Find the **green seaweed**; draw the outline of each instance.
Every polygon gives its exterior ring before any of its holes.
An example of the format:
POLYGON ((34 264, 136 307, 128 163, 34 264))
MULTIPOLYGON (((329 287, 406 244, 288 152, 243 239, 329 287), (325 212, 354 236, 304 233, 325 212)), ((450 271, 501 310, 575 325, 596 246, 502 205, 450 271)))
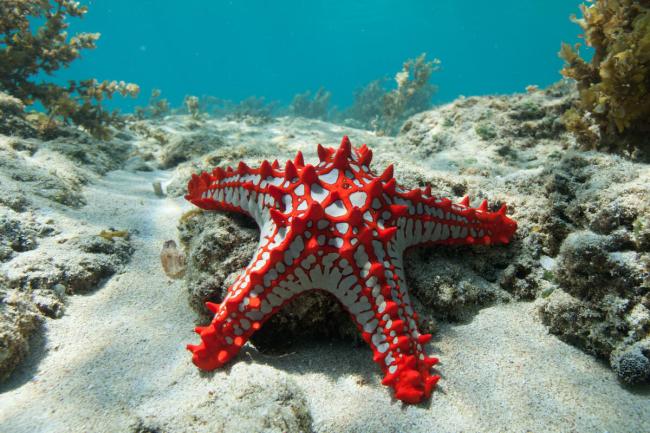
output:
POLYGON ((555 282, 555 275, 552 271, 548 270, 544 270, 543 272, 542 279, 543 279, 550 282, 555 282))
POLYGON ((547 298, 554 292, 555 288, 553 287, 549 288, 547 288, 542 291, 540 295, 541 295, 542 298, 547 298))

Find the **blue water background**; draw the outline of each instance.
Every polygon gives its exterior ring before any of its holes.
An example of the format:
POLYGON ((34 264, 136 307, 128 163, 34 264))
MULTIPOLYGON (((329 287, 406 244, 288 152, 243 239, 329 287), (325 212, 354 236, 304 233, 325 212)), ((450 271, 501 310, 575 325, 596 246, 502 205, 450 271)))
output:
POLYGON ((159 88, 173 105, 179 105, 185 95, 212 95, 237 101, 253 95, 288 104, 294 94, 323 86, 332 92, 332 103, 342 108, 352 103, 354 91, 374 79, 386 76, 391 77, 400 69, 403 61, 423 53, 441 59, 442 69, 433 76, 432 82, 440 87, 433 103, 447 102, 458 96, 521 92, 530 84, 545 86, 560 79, 561 60, 557 55, 562 41, 577 43, 580 28, 568 19, 571 14, 578 12, 578 2, 563 0, 503 0, 499 1, 409 0, 338 1, 334 0, 250 0, 246 1, 198 0, 85 0, 90 12, 81 20, 72 20, 71 33, 82 31, 102 33, 97 50, 84 52, 83 58, 57 74, 56 80, 89 78, 126 80, 140 84, 142 91, 139 100, 119 100, 114 103, 126 110, 145 104, 152 88, 159 88))

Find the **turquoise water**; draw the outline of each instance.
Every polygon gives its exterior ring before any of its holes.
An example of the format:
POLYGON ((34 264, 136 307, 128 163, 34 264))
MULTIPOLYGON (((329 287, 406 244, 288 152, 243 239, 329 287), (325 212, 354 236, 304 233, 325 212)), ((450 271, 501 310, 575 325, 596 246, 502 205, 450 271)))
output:
POLYGON ((562 0, 531 1, 511 0, 492 1, 414 0, 309 1, 137 0, 97 0, 84 2, 90 10, 83 20, 73 20, 72 31, 102 32, 97 50, 87 52, 67 70, 59 73, 57 79, 78 78, 117 79, 139 83, 143 91, 138 101, 117 101, 123 109, 145 104, 152 88, 160 88, 173 105, 179 105, 186 94, 209 95, 238 100, 254 95, 289 103, 294 94, 323 86, 332 92, 332 104, 343 107, 350 104, 355 90, 374 79, 395 74, 404 60, 425 53, 442 61, 442 70, 434 74, 432 80, 439 88, 433 103, 450 101, 459 95, 521 92, 529 84, 547 85, 559 79, 562 62, 557 55, 562 41, 576 42, 580 28, 569 21, 569 15, 578 12, 578 2, 562 0))

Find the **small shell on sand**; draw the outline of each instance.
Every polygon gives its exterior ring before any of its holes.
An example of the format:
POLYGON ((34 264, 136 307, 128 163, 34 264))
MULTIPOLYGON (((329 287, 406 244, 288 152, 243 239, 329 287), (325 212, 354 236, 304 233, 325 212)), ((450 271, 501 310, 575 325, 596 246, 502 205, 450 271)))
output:
POLYGON ((174 240, 169 240, 164 242, 164 244, 160 256, 162 266, 165 273, 168 277, 175 279, 182 277, 185 273, 186 267, 186 261, 184 253, 179 250, 174 240))

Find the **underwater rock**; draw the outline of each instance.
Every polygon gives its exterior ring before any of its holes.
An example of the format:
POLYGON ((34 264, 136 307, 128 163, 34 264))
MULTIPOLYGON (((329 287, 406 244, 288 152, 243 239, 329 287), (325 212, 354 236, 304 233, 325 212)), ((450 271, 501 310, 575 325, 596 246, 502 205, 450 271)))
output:
POLYGON ((484 253, 488 253, 489 249, 482 249, 481 254, 474 254, 464 249, 453 248, 449 251, 438 251, 434 248, 423 248, 411 252, 405 256, 405 269, 407 277, 412 288, 412 292, 422 304, 427 307, 421 315, 430 315, 436 319, 444 321, 466 321, 481 308, 499 300, 504 300, 510 297, 508 293, 502 290, 496 282, 496 276, 498 272, 494 267, 494 261, 489 258, 479 258, 484 253))
POLYGON ((621 351, 613 352, 610 358, 610 362, 613 369, 617 374, 620 380, 628 384, 646 383, 650 382, 650 338, 646 338, 643 342, 636 343, 630 347, 628 347, 621 351))
POLYGON ((0 262, 6 261, 13 257, 15 253, 27 251, 36 248, 38 236, 42 229, 35 223, 14 217, 2 211, 4 207, 0 206, 0 262))
POLYGON ((199 122, 188 116, 168 116, 163 119, 150 119, 129 122, 129 127, 134 136, 134 148, 128 163, 130 170, 147 169, 143 166, 157 166, 164 169, 169 169, 223 147, 226 141, 224 140, 222 126, 213 119, 199 122))
MULTIPOLYGON (((122 237, 107 239, 98 235, 80 236, 69 239, 58 234, 32 249, 18 254, 0 268, 0 281, 5 301, 0 307, 4 311, 0 316, 0 328, 6 329, 3 336, 11 350, 12 355, 6 357, 17 361, 11 363, 12 369, 26 352, 28 337, 39 329, 35 326, 43 316, 57 318, 63 314, 65 299, 67 295, 87 292, 95 287, 102 281, 115 273, 131 256, 133 249, 128 240, 122 237)), ((8 366, 5 376, 8 376, 11 370, 8 366)))
POLYGON ((19 211, 39 202, 43 198, 67 206, 78 207, 86 203, 81 190, 82 186, 88 181, 88 174, 76 167, 74 163, 61 155, 55 153, 44 147, 41 143, 35 144, 34 142, 13 137, 11 138, 0 135, 0 201, 19 211))
POLYGON ((15 185, 9 186, 5 185, 0 189, 4 195, 0 195, 0 204, 18 213, 26 211, 30 206, 30 200, 26 196, 24 192, 15 189, 15 185))
MULTIPOLYGON (((478 138, 486 146, 501 150, 506 145, 510 151, 499 150, 508 159, 517 159, 518 154, 517 149, 524 149, 541 144, 545 141, 556 140, 564 130, 559 118, 572 99, 576 88, 559 84, 543 91, 509 96, 496 96, 461 98, 435 109, 414 115, 403 124, 397 139, 398 145, 406 147, 426 159, 430 159, 432 155, 450 149, 462 147, 462 143, 475 143, 478 138)), ((486 154, 484 150, 478 154, 486 154)))
POLYGON ((66 294, 81 293, 85 292, 96 286, 100 281, 116 272, 129 258, 133 251, 129 241, 122 237, 107 239, 98 235, 88 235, 69 239, 64 236, 57 236, 55 240, 49 244, 49 248, 40 248, 18 256, 7 266, 6 273, 9 286, 26 290, 44 290, 51 291, 57 285, 62 285, 66 294))
POLYGON ((239 273, 252 257, 258 237, 257 230, 252 222, 241 217, 214 213, 190 212, 182 217, 178 227, 180 241, 185 249, 187 260, 187 270, 185 278, 189 293, 189 302, 193 309, 208 318, 210 314, 205 308, 204 301, 209 300, 215 302, 222 298, 228 285, 226 281, 234 280, 239 273))
MULTIPOLYGON (((648 252, 646 217, 650 212, 650 170, 642 164, 636 164, 619 157, 593 152, 577 153, 569 152, 546 170, 545 191, 550 202, 540 226, 544 248, 549 255, 558 254, 554 271, 543 274, 557 287, 540 309, 541 318, 553 334, 601 358, 608 359, 623 382, 647 381, 647 376, 639 372, 633 373, 629 363, 619 364, 619 357, 629 352, 635 355, 630 359, 639 360, 639 351, 628 352, 643 339, 649 326, 629 318, 632 313, 648 303, 650 256, 648 252)), ((634 367, 645 364, 636 362, 634 367)))
POLYGON ((616 246, 611 236, 598 235, 587 231, 571 233, 565 240, 561 247, 555 274, 558 284, 570 294, 580 299, 589 300, 601 298, 609 293, 621 294, 627 299, 641 294, 641 284, 643 280, 643 270, 638 255, 633 252, 626 252, 616 251, 616 246))
POLYGON ((617 338, 620 339, 624 336, 616 330, 616 325, 622 324, 621 319, 615 324, 604 322, 606 312, 591 308, 589 304, 574 297, 556 287, 540 306, 540 313, 543 323, 548 326, 550 332, 560 337, 565 341, 581 348, 596 356, 603 357, 607 356, 615 346, 617 338))
POLYGON ((551 253, 555 254, 560 243, 569 232, 588 228, 597 233, 608 234, 620 229, 629 232, 633 239, 643 230, 643 216, 650 212, 650 203, 647 198, 650 193, 650 174, 646 165, 636 164, 621 158, 605 154, 569 152, 545 170, 545 191, 550 200, 549 206, 551 211, 549 217, 560 221, 565 226, 557 238, 552 240, 548 246, 551 253))
POLYGON ((650 289, 647 283, 650 256, 632 251, 617 251, 617 237, 601 235, 586 231, 571 233, 562 244, 555 268, 555 280, 559 286, 540 307, 541 320, 549 327, 550 331, 566 341, 583 348, 594 355, 610 360, 611 365, 623 381, 630 383, 648 380, 648 365, 640 359, 648 354, 636 346, 647 339, 647 332, 650 327, 650 315, 646 306, 650 289))
MULTIPOLYGON (((3 330, 4 348, 9 351, 5 358, 12 361, 2 367, 4 378, 26 354, 28 337, 39 330, 37 324, 44 316, 55 318, 63 314, 66 295, 74 293, 87 292, 118 271, 129 258, 133 250, 128 239, 106 239, 77 230, 85 225, 83 221, 71 225, 67 216, 65 224, 58 224, 57 217, 85 204, 84 187, 99 174, 121 167, 132 145, 116 138, 102 143, 73 128, 62 128, 57 139, 46 142, 33 138, 0 135, 0 276, 2 280, 3 312, 0 318, 0 326, 3 330)), ((20 131, 9 131, 16 135, 20 131)))
POLYGON ((0 134, 24 137, 34 137, 38 135, 35 127, 30 122, 25 119, 24 108, 24 104, 18 99, 12 96, 2 92, 0 92, 0 134))
POLYGON ((94 287, 102 280, 116 273, 122 265, 127 262, 133 252, 133 248, 127 238, 122 236, 114 236, 108 239, 100 235, 92 236, 78 237, 71 241, 71 248, 77 248, 83 252, 92 254, 75 257, 64 266, 58 265, 59 269, 64 269, 64 278, 58 282, 64 286, 67 294, 82 293, 87 291, 94 287))
POLYGON ((29 350, 29 338, 38 328, 42 317, 27 294, 19 291, 9 289, 0 277, 0 382, 4 381, 24 358, 29 350))
POLYGON ((122 140, 115 137, 109 140, 100 140, 93 137, 80 131, 73 131, 64 137, 60 137, 44 143, 43 148, 57 152, 63 155, 70 160, 90 169, 93 173, 104 174, 111 170, 122 168, 127 160, 133 146, 127 141, 122 140))
MULTIPOLYGON (((24 105, 21 100, 3 92, 0 92, 0 113, 3 115, 10 115, 19 116, 23 114, 24 109, 24 105)), ((4 134, 6 132, 1 132, 4 134)))
POLYGON ((161 168, 172 168, 180 163, 201 155, 224 145, 223 140, 217 135, 199 131, 197 132, 173 135, 165 146, 160 154, 159 160, 161 168))

